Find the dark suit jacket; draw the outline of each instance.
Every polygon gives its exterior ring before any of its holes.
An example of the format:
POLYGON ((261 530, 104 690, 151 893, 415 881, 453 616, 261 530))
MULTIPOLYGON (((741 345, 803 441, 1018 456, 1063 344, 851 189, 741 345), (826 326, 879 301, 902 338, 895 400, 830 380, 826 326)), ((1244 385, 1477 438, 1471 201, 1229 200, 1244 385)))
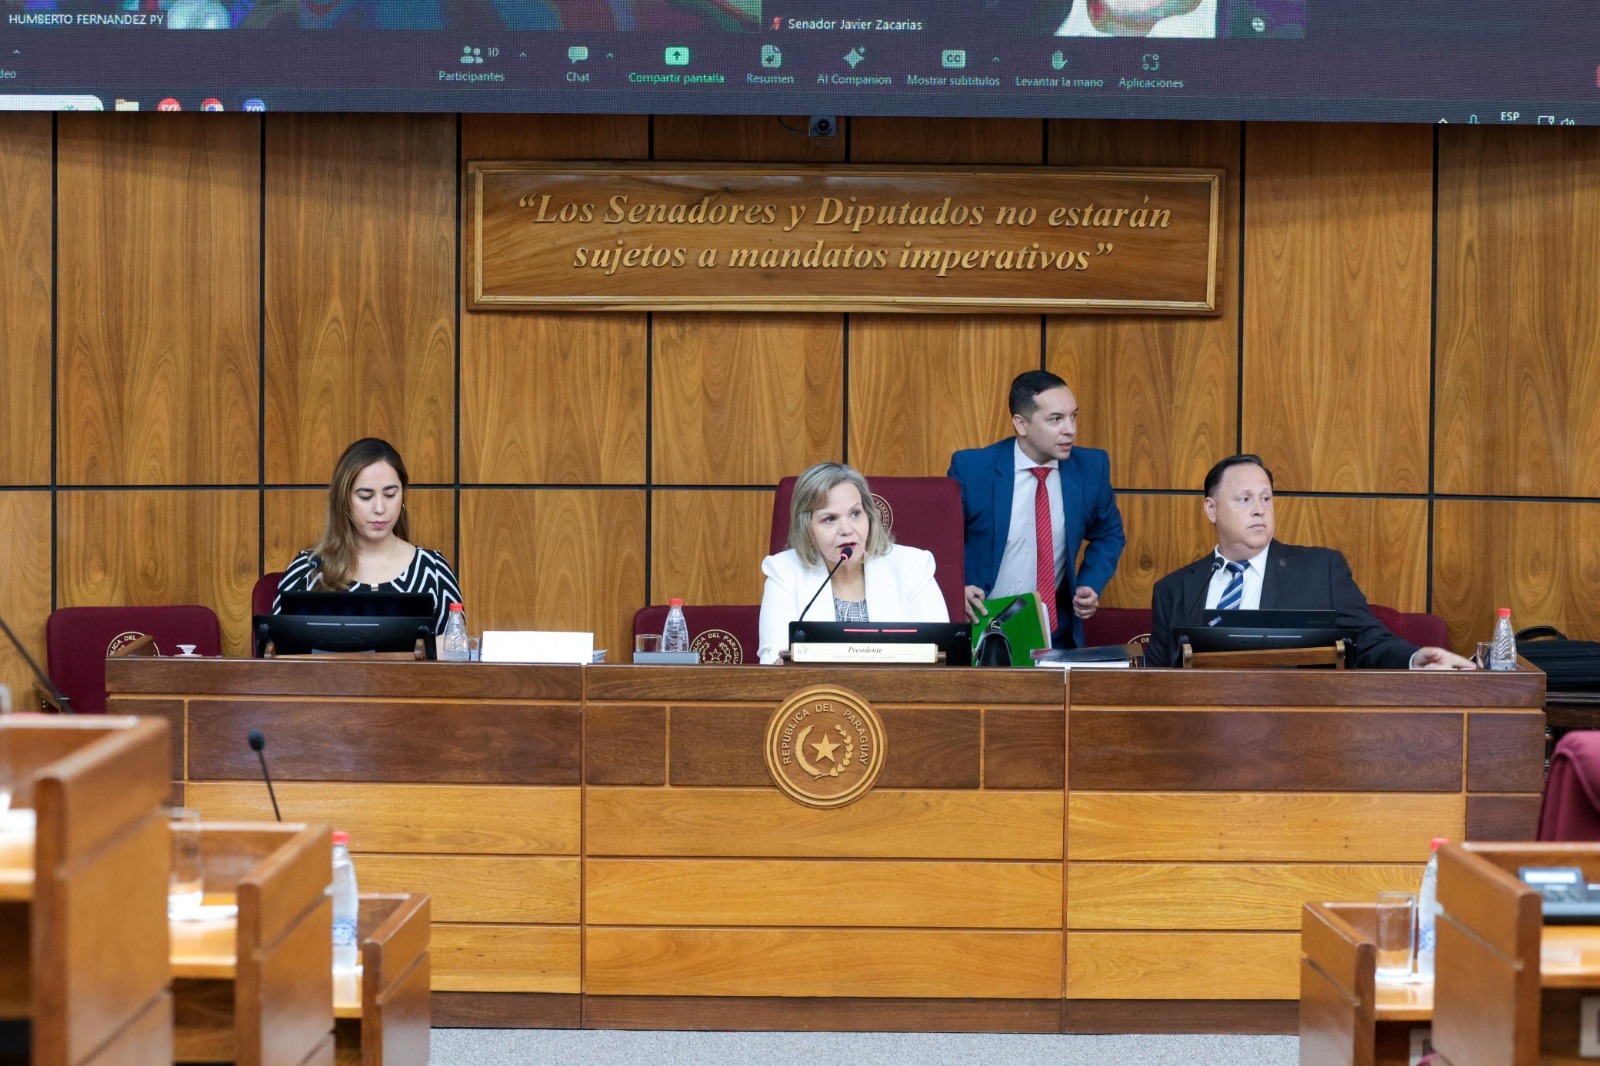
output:
MULTIPOLYGON (((1066 563, 1057 595, 1058 619, 1057 644, 1062 643, 1070 619, 1073 645, 1083 646, 1082 622, 1071 611, 1071 600, 1077 587, 1084 584, 1101 593, 1114 573, 1125 543, 1122 523, 1110 482, 1108 454, 1101 449, 1074 447, 1067 460, 1060 464, 1066 563), (1080 547, 1084 549, 1082 563, 1078 565, 1080 547)), ((966 582, 992 593, 1009 533, 1015 482, 1014 437, 983 448, 959 451, 953 455, 948 474, 960 484, 964 516, 964 554, 966 582)))
MULTIPOLYGON (((1339 627, 1356 631, 1352 662, 1353 666, 1404 669, 1418 648, 1389 631, 1372 613, 1341 552, 1327 548, 1290 545, 1274 540, 1268 553, 1260 609, 1311 610, 1335 610, 1339 627)), ((1146 651, 1146 664, 1152 666, 1179 666, 1182 654, 1173 637, 1173 627, 1202 625, 1214 555, 1209 555, 1163 577, 1154 587, 1152 598, 1152 637, 1146 651)))

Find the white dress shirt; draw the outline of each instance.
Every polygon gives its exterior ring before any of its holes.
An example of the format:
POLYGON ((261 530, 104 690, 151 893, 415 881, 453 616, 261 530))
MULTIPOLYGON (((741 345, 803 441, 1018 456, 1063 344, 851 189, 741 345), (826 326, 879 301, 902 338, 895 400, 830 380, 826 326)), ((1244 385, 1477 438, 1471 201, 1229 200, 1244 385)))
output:
MULTIPOLYGON (((1150 38, 1216 38, 1217 0, 1203 0, 1193 12, 1171 16, 1158 20, 1146 36, 1150 38)), ((1087 11, 1087 0, 1075 0, 1071 12, 1055 34, 1059 36, 1092 37, 1115 36, 1096 29, 1087 11)))
POLYGON ((1053 459, 1044 464, 1037 464, 1014 443, 1015 467, 1012 510, 1006 542, 994 588, 988 591, 991 598, 1037 591, 1035 504, 1039 481, 1032 471, 1035 466, 1047 466, 1052 470, 1044 482, 1049 498, 1056 581, 1058 586, 1065 567, 1066 557, 1062 492, 1058 461, 1053 459))
MULTIPOLYGON (((1247 567, 1243 574, 1242 599, 1233 609, 1244 610, 1259 610, 1265 574, 1267 557, 1270 550, 1270 544, 1250 560, 1245 560, 1247 567)), ((1213 559, 1222 560, 1223 565, 1217 566, 1213 573, 1208 587, 1205 604, 1207 610, 1215 610, 1233 575, 1226 569, 1226 561, 1218 549, 1214 549, 1213 559)))

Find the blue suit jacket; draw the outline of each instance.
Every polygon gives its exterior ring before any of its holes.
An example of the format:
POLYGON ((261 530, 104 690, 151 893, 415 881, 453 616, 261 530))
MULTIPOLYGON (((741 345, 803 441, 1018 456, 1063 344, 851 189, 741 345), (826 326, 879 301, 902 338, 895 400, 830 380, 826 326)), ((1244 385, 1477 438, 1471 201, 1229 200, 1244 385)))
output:
MULTIPOLYGON (((1054 636, 1059 645, 1066 633, 1065 621, 1071 620, 1072 644, 1083 646, 1083 622, 1072 613, 1070 603, 1077 586, 1087 585, 1100 594, 1114 573, 1125 543, 1121 518, 1110 482, 1108 454, 1102 450, 1075 446, 1060 470, 1064 514, 1063 521, 1067 563, 1057 594, 1059 628, 1054 636), (1080 566, 1077 558, 1086 541, 1080 566)), ((959 451, 953 455, 948 474, 960 484, 963 505, 966 582, 992 592, 1009 534, 1015 480, 1014 441, 1014 437, 983 448, 959 451)))

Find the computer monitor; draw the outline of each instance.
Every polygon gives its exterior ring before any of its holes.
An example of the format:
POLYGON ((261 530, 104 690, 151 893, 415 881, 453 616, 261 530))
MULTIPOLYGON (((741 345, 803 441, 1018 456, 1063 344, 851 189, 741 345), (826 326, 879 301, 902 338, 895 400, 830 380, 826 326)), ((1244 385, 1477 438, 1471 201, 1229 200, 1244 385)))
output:
POLYGON ((933 644, 944 654, 946 665, 971 665, 971 624, 967 622, 910 623, 906 622, 877 622, 798 621, 789 623, 790 647, 797 643, 910 643, 933 644))
POLYGON ((299 592, 282 594, 279 599, 280 613, 254 616, 253 623, 257 654, 263 654, 269 641, 277 654, 308 654, 320 652, 414 652, 417 640, 422 639, 427 659, 436 659, 434 627, 436 614, 432 597, 426 594, 357 592, 299 592))
POLYGON ((1336 611, 1328 610, 1214 610, 1206 613, 1203 626, 1174 627, 1174 642, 1181 646, 1186 641, 1195 652, 1250 651, 1327 647, 1340 640, 1354 641, 1354 630, 1338 627, 1336 611))

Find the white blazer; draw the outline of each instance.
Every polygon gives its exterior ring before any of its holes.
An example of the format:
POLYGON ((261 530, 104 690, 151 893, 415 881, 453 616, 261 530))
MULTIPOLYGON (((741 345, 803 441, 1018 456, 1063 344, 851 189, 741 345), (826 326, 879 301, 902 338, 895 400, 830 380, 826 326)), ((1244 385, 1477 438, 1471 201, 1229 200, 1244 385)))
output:
MULTIPOLYGON (((875 622, 948 622, 949 618, 944 596, 934 578, 935 558, 929 551, 895 544, 887 555, 865 558, 864 565, 868 617, 875 622)), ((798 620, 827 621, 835 619, 831 581, 801 619, 801 610, 827 577, 829 566, 809 566, 801 561, 796 550, 791 549, 765 558, 761 566, 766 577, 759 623, 760 644, 759 657, 761 664, 776 664, 789 643, 788 623, 798 620)))

